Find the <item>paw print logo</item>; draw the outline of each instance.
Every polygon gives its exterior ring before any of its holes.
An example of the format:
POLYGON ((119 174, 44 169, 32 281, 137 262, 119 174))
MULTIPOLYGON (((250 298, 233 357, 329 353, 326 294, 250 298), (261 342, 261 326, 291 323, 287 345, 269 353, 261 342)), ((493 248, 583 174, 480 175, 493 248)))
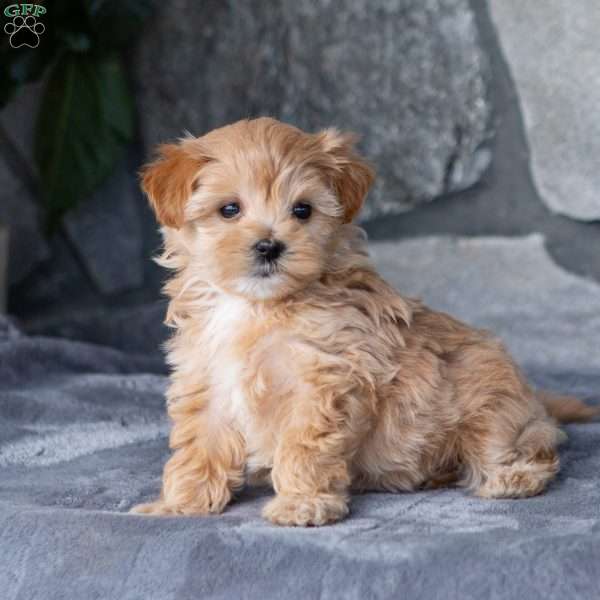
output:
POLYGON ((4 29, 5 33, 9 35, 9 42, 12 48, 18 48, 25 46, 32 48, 36 48, 39 44, 40 40, 40 36, 45 30, 45 26, 32 15, 24 17, 20 16, 15 16, 12 21, 5 24, 4 29))

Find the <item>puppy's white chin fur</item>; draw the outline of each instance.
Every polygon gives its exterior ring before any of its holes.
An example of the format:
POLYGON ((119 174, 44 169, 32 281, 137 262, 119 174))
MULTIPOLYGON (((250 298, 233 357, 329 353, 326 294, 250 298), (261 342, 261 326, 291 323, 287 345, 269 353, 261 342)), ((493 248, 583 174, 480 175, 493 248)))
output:
POLYGON ((281 296, 281 289, 285 284, 282 274, 275 273, 267 277, 255 276, 248 276, 237 279, 236 283, 234 284, 233 288, 236 293, 249 299, 262 300, 267 300, 281 296))

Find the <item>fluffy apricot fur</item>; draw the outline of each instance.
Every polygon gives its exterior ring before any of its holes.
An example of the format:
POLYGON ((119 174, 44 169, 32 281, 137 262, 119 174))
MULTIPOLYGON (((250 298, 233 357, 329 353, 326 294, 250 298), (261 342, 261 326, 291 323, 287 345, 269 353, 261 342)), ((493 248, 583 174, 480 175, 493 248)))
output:
POLYGON ((242 121, 160 149, 160 156, 143 172, 143 185, 163 226, 164 252, 159 262, 174 273, 165 288, 170 300, 166 322, 175 329, 167 350, 172 373, 167 406, 173 424, 170 441, 173 454, 165 466, 161 498, 133 510, 153 514, 204 514, 221 512, 246 480, 270 482, 277 494, 265 507, 264 516, 280 525, 325 525, 347 515, 351 489, 405 491, 456 483, 485 498, 516 498, 540 493, 559 469, 556 447, 562 436, 550 411, 562 419, 590 417, 593 410, 578 401, 536 396, 500 343, 490 335, 399 295, 377 274, 369 260, 362 231, 352 224, 373 179, 373 170, 354 150, 352 137, 332 129, 312 135, 269 118, 242 121), (285 250, 273 261, 256 256, 258 240, 277 240, 285 250), (310 218, 298 219, 294 212, 298 203, 311 206, 310 218), (221 208, 233 202, 240 212, 226 219, 221 208))

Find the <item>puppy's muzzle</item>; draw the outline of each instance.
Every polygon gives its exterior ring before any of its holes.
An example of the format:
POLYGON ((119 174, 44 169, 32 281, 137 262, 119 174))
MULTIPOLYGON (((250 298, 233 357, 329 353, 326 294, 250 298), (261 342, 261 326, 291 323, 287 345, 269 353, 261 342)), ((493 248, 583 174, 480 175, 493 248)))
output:
POLYGON ((254 250, 258 259, 266 263, 271 263, 277 260, 285 250, 285 244, 279 240, 265 239, 261 239, 254 245, 254 250))

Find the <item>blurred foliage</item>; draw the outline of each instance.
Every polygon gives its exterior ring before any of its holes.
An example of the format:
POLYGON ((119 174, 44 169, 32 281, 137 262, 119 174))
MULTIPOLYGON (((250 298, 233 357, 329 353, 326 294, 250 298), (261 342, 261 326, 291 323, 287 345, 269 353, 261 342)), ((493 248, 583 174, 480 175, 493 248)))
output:
POLYGON ((124 52, 140 33, 142 24, 155 8, 156 0, 54 0, 50 2, 40 2, 48 11, 38 19, 46 26, 38 47, 11 48, 8 36, 3 36, 0 48, 0 109, 16 96, 23 85, 44 78, 44 91, 36 120, 35 139, 35 158, 40 176, 40 185, 48 227, 54 228, 65 213, 91 194, 112 171, 134 135, 134 103, 123 60, 124 52))

